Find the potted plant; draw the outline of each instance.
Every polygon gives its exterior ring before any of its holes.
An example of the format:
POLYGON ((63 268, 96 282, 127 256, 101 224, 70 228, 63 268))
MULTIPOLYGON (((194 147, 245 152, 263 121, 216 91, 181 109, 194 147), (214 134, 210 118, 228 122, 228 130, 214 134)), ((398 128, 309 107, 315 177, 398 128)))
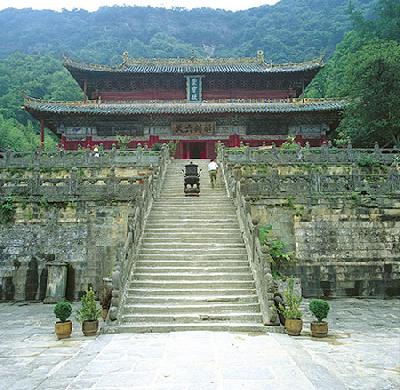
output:
POLYGON ((329 303, 323 300, 319 299, 313 299, 309 304, 309 309, 318 320, 311 323, 311 333, 313 337, 326 337, 328 333, 328 324, 326 321, 322 321, 327 318, 330 308, 329 303))
POLYGON ((280 310, 283 315, 285 319, 285 327, 288 335, 296 336, 300 335, 302 328, 303 324, 302 317, 303 313, 300 307, 302 301, 302 297, 294 292, 294 279, 289 277, 287 289, 284 292, 284 306, 282 303, 280 306, 280 310))
POLYGON ((55 325, 55 332, 58 339, 62 339, 69 338, 72 332, 72 324, 71 320, 68 320, 72 312, 72 305, 68 302, 63 300, 57 303, 54 308, 54 313, 60 321, 57 321, 55 325))
POLYGON ((82 323, 82 331, 85 336, 91 336, 96 334, 98 329, 98 319, 101 314, 101 309, 98 309, 95 299, 95 294, 91 286, 86 293, 82 296, 81 301, 81 309, 77 313, 77 317, 78 321, 82 323))

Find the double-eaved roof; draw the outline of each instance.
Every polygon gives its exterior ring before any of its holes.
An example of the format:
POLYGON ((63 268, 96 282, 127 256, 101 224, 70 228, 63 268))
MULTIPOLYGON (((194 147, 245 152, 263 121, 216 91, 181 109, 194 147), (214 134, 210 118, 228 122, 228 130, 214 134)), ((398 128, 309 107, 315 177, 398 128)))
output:
POLYGON ((265 62, 263 51, 259 51, 256 57, 228 58, 201 58, 197 57, 187 58, 131 58, 124 52, 122 65, 114 66, 79 63, 67 58, 64 61, 64 66, 72 73, 78 72, 83 73, 110 73, 155 74, 171 73, 178 74, 203 74, 226 73, 293 73, 311 71, 317 71, 323 66, 323 62, 322 58, 311 61, 296 63, 275 64, 265 62))
POLYGON ((234 101, 212 102, 204 101, 200 103, 195 103, 184 101, 176 101, 172 102, 164 101, 141 101, 114 103, 100 103, 95 101, 81 102, 53 102, 28 98, 25 101, 24 108, 35 116, 43 116, 55 114, 79 115, 83 114, 96 116, 127 115, 168 114, 202 114, 225 113, 295 113, 339 111, 343 109, 346 103, 342 100, 322 99, 302 99, 274 101, 234 101))

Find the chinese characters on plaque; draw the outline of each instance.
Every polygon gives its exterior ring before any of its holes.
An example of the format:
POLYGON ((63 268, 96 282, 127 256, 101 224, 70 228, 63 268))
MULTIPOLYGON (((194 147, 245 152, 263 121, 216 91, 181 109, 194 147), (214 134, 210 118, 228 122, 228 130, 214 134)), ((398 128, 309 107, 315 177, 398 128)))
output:
POLYGON ((205 135, 213 135, 215 131, 215 122, 172 122, 172 130, 174 135, 198 136, 205 135))
POLYGON ((187 97, 188 101, 193 102, 201 102, 202 98, 202 76, 187 76, 187 97))

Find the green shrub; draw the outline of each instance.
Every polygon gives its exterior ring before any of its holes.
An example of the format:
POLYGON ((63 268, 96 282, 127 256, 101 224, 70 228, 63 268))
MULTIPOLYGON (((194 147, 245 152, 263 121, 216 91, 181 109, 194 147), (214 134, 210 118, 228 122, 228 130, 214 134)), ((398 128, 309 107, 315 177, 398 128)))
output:
POLYGON ((98 309, 95 299, 95 294, 91 286, 86 293, 82 296, 81 301, 81 309, 77 313, 77 318, 79 322, 90 321, 96 320, 100 317, 101 313, 101 309, 98 309))
POLYGON ((66 301, 60 301, 55 305, 54 309, 54 313, 58 319, 62 322, 66 322, 67 320, 70 316, 72 312, 72 307, 70 303, 66 301))
POLYGON ((287 288, 284 292, 284 299, 285 305, 280 305, 279 308, 280 311, 286 319, 301 319, 303 314, 301 308, 302 296, 295 294, 294 289, 294 281, 293 277, 288 279, 288 284, 287 288))
POLYGON ((313 299, 309 304, 309 308, 313 315, 317 318, 318 322, 322 322, 327 316, 330 309, 328 302, 318 299, 313 299))
POLYGON ((156 144, 153 144, 151 150, 154 151, 161 151, 162 147, 162 144, 158 143, 154 143, 156 144))
POLYGON ((261 226, 259 229, 259 237, 260 243, 268 248, 268 252, 271 257, 272 261, 271 266, 272 275, 277 278, 282 278, 282 268, 291 264, 295 261, 294 252, 288 250, 287 244, 281 240, 275 237, 271 237, 270 235, 272 231, 272 225, 268 225, 266 226, 261 226))
POLYGON ((179 141, 171 141, 169 142, 168 143, 169 153, 170 157, 174 157, 175 156, 179 141))
POLYGON ((14 220, 16 212, 16 208, 14 204, 13 199, 11 196, 8 197, 0 203, 0 223, 3 224, 11 222, 14 220))

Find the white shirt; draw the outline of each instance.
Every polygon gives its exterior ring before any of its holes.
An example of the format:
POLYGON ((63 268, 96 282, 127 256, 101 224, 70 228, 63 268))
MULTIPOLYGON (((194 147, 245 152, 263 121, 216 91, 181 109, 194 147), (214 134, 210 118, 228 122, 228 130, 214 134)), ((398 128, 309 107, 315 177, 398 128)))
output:
POLYGON ((215 161, 211 161, 208 165, 208 171, 218 170, 216 169, 218 169, 218 165, 215 161))

